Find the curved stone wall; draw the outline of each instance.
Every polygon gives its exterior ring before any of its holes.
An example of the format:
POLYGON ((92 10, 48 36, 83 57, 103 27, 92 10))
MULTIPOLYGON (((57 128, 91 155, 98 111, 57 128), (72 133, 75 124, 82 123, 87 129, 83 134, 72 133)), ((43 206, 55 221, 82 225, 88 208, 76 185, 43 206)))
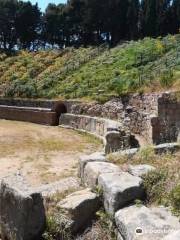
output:
POLYGON ((120 122, 115 121, 103 118, 93 117, 85 115, 79 115, 67 113, 66 114, 62 114, 60 117, 59 123, 61 126, 70 127, 70 128, 82 130, 88 132, 97 136, 104 140, 105 150, 106 153, 114 152, 119 150, 126 149, 131 147, 131 136, 129 131, 126 131, 120 123, 120 122))

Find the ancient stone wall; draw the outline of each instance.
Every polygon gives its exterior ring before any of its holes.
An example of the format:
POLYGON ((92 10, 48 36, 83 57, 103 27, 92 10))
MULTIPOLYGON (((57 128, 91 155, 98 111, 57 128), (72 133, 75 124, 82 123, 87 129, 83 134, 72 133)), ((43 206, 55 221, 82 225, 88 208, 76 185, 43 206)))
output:
POLYGON ((152 138, 153 142, 157 144, 161 143, 170 142, 174 141, 173 142, 177 141, 180 133, 180 97, 179 99, 180 94, 176 93, 173 93, 169 94, 162 94, 162 96, 158 98, 158 116, 151 119, 152 131, 152 138))
POLYGON ((61 113, 65 113, 66 111, 65 105, 60 101, 56 101, 34 100, 12 99, 6 99, 0 98, 0 119, 15 120, 20 121, 24 121, 48 125, 58 125, 59 121, 59 117, 61 113))
POLYGON ((68 109, 70 113, 77 114, 86 115, 105 118, 112 119, 120 122, 122 126, 123 126, 134 134, 138 134, 143 136, 150 143, 152 138, 151 127, 151 115, 157 116, 158 106, 157 102, 158 98, 158 94, 154 94, 146 95, 135 94, 133 95, 126 96, 119 98, 115 98, 109 101, 104 104, 100 104, 95 102, 91 103, 71 102, 68 109))
POLYGON ((68 112, 75 114, 87 115, 117 120, 126 128, 134 134, 138 134, 145 138, 148 143, 159 144, 161 143, 177 141, 179 133, 180 125, 180 101, 177 97, 178 94, 170 93, 154 93, 150 94, 135 94, 119 98, 115 98, 109 101, 104 104, 100 104, 95 102, 91 103, 74 102, 70 102, 68 106, 68 112))

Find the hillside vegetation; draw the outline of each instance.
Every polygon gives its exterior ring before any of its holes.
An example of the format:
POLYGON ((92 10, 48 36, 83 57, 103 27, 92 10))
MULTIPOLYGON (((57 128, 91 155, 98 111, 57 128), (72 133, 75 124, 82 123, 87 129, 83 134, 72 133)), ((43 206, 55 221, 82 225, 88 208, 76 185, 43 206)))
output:
POLYGON ((113 96, 117 96, 134 92, 138 92, 159 91, 163 89, 180 89, 180 35, 170 36, 156 39, 146 38, 137 42, 133 41, 127 42, 110 49, 104 45, 97 48, 92 47, 75 49, 69 48, 59 51, 47 51, 29 52, 23 51, 12 56, 8 56, 4 54, 0 54, 0 95, 8 97, 49 98, 65 97, 66 98, 82 98, 93 99, 103 101, 113 96))

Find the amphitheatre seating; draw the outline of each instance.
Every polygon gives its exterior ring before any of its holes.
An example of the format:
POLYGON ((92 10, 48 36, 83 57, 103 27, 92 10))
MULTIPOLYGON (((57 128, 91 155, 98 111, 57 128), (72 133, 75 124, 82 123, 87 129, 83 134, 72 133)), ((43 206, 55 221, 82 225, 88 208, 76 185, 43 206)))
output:
POLYGON ((66 108, 64 104, 60 101, 52 101, 34 100, 30 100, 0 99, 0 119, 12 120, 23 121, 41 124, 49 125, 53 126, 58 125, 60 114, 66 112, 66 108))

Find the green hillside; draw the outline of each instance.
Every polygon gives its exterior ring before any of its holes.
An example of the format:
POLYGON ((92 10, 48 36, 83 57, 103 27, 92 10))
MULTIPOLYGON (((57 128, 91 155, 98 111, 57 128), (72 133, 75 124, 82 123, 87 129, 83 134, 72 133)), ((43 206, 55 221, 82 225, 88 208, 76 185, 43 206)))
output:
POLYGON ((27 52, 23 51, 13 56, 8 56, 4 54, 0 54, 0 96, 15 97, 54 98, 58 97, 73 98, 81 98, 94 99, 103 101, 111 97, 133 92, 137 92, 159 91, 163 89, 180 89, 180 35, 154 39, 146 38, 142 40, 124 43, 114 48, 108 49, 105 45, 98 48, 82 48, 76 49, 70 48, 60 51, 51 51, 27 52))

